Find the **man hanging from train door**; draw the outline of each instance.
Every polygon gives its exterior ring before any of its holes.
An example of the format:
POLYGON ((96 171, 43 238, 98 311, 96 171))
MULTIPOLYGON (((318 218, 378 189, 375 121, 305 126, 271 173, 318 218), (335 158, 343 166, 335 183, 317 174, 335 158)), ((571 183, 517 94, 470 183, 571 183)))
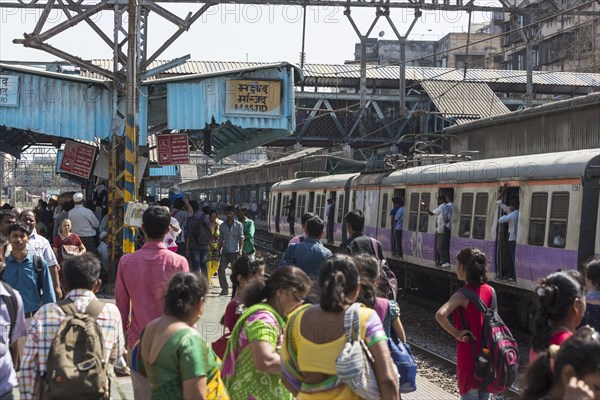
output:
POLYGON ((294 231, 295 219, 295 193, 290 199, 287 205, 282 208, 284 208, 288 210, 287 221, 289 225, 289 230, 290 236, 294 236, 295 235, 294 231))
POLYGON ((326 215, 326 223, 327 243, 332 244, 334 241, 334 227, 335 205, 335 197, 331 197, 331 198, 327 200, 326 215))
POLYGON ((508 233, 507 244, 508 256, 502 266, 501 273, 497 279, 502 280, 510 280, 514 281, 516 279, 515 268, 516 243, 519 214, 519 200, 518 195, 512 195, 509 201, 509 205, 503 204, 502 200, 507 189, 507 183, 504 186, 498 189, 497 201, 496 202, 499 206, 506 214, 500 217, 498 221, 499 224, 508 224, 508 233))

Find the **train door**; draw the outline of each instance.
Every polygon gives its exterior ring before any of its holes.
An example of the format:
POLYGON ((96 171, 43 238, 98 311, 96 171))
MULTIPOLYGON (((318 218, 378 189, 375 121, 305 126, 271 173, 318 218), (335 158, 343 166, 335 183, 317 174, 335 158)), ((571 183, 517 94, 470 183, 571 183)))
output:
POLYGON ((295 226, 296 218, 294 218, 296 214, 297 198, 297 192, 292 192, 291 197, 291 198, 288 203, 288 216, 291 216, 291 218, 288 217, 289 229, 289 233, 291 237, 295 236, 295 226))
POLYGON ((325 198, 333 200, 331 204, 327 204, 326 209, 325 207, 326 213, 325 217, 327 221, 326 226, 326 238, 328 243, 332 242, 334 241, 335 223, 335 216, 337 200, 336 193, 335 191, 331 191, 328 196, 323 196, 325 198))
POLYGON ((315 192, 312 192, 312 190, 309 194, 309 200, 308 207, 306 210, 306 212, 314 212, 315 198, 315 192))
POLYGON ((281 215, 282 197, 282 193, 277 193, 276 202, 274 198, 274 203, 272 207, 274 207, 273 212, 274 210, 275 216, 275 230, 278 234, 280 231, 280 219, 281 215))
MULTIPOLYGON (((509 246, 509 236, 508 223, 497 224, 496 247, 496 277, 516 277, 515 262, 515 255, 511 253, 509 246)), ((503 204, 508 206, 513 199, 519 200, 520 190, 518 187, 507 187, 501 198, 503 204)), ((497 215, 497 219, 506 214, 503 210, 503 207, 498 207, 497 215)), ((546 211, 546 207, 544 207, 544 214, 546 211)))
MULTIPOLYGON (((402 246, 398 239, 402 238, 402 234, 396 234, 395 225, 395 216, 390 215, 391 225, 390 227, 391 231, 391 238, 392 248, 393 254, 404 254, 399 250, 402 246)), ((399 199, 404 207, 405 195, 405 189, 394 189, 393 195, 392 199, 399 199)), ((406 227, 403 222, 403 231, 406 227)), ((405 216, 407 215, 405 207, 405 216)))

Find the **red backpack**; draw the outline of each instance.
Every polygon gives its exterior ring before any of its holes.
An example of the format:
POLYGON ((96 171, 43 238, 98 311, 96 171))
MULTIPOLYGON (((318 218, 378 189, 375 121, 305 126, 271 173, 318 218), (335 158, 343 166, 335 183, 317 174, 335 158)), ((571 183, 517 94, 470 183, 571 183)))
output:
MULTIPOLYGON (((497 312, 497 301, 495 291, 492 287, 492 299, 491 308, 487 307, 478 295, 471 288, 464 287, 459 290, 484 316, 483 331, 480 350, 476 352, 474 341, 470 341, 473 356, 475 361, 475 379, 480 382, 479 389, 483 392, 498 394, 504 392, 509 389, 517 377, 519 364, 518 345, 511 332, 497 312), (484 348, 489 349, 488 353, 482 352, 484 348)), ((461 316, 463 329, 468 329, 462 311, 461 316)))

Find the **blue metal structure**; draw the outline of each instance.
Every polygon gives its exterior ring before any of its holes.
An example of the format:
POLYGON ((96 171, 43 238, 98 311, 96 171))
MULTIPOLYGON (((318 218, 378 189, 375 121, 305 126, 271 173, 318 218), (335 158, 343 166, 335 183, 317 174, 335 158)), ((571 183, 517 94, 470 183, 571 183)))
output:
POLYGON ((76 139, 92 141, 109 137, 111 132, 112 94, 105 85, 105 82, 100 80, 43 71, 25 67, 18 67, 0 64, 0 76, 18 77, 17 87, 10 87, 9 92, 14 91, 17 97, 17 106, 0 106, 0 133, 3 139, 0 143, 0 150, 18 157, 22 144, 34 144, 39 141, 41 135, 47 135, 64 139, 76 139), (31 137, 30 143, 22 142, 26 137, 31 137))

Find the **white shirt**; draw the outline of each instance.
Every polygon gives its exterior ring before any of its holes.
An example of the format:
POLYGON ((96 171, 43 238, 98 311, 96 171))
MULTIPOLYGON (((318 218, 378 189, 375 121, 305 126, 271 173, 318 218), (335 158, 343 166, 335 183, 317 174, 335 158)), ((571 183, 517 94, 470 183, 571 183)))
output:
POLYGON ((81 237, 92 237, 96 235, 95 229, 99 227, 99 222, 94 213, 90 210, 86 208, 82 205, 75 205, 75 207, 68 213, 68 217, 71 221, 72 225, 71 231, 81 237))
POLYGON ((446 224, 445 222, 445 227, 451 230, 452 229, 453 209, 453 205, 450 201, 450 203, 446 203, 446 218, 448 222, 446 224))
POLYGON ((504 212, 509 213, 499 218, 498 223, 508 223, 508 229, 509 237, 508 241, 516 241, 517 230, 519 214, 519 210, 515 210, 511 212, 510 209, 507 205, 503 204, 501 200, 497 200, 497 203, 504 212))
POLYGON ((444 233, 444 217, 446 205, 444 202, 431 212, 437 216, 436 221, 436 233, 444 233))
POLYGON ((48 267, 56 266, 58 263, 56 257, 48 240, 42 236, 37 233, 35 228, 29 237, 29 241, 27 247, 28 253, 32 252, 46 261, 48 267))

